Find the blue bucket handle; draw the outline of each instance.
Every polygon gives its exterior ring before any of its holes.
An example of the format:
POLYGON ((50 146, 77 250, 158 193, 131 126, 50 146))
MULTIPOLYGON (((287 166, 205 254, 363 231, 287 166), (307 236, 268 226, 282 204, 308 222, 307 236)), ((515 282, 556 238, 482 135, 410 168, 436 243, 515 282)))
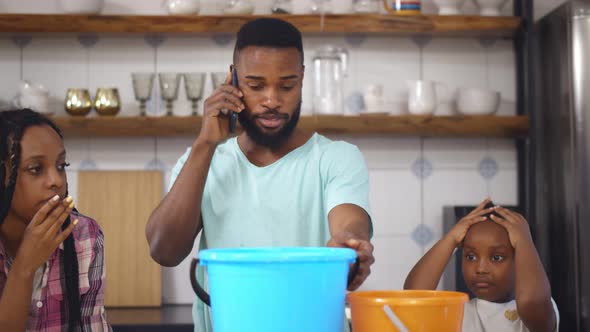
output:
MULTIPOLYGON (((191 285, 194 291, 200 300, 208 306, 211 307, 210 295, 202 288, 198 282, 196 275, 196 269, 198 264, 200 260, 197 258, 193 258, 190 265, 190 277, 191 285)), ((357 258, 355 261, 349 273, 347 281, 347 286, 349 286, 352 282, 356 276, 358 272, 360 263, 357 258)))
POLYGON ((200 285, 197 280, 196 276, 196 272, 197 264, 198 266, 200 260, 198 258, 194 258, 191 262, 190 269, 190 279, 192 287, 194 291, 200 300, 208 306, 210 307, 211 305, 210 300, 210 296, 200 285))

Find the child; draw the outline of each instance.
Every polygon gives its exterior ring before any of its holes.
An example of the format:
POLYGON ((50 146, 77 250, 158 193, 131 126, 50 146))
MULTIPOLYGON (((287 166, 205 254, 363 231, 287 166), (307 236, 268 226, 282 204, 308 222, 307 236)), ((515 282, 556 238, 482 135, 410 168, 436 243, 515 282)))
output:
POLYGON ((454 226, 452 230, 436 243, 414 267, 405 281, 404 289, 436 289, 437 285, 445 267, 456 248, 462 245, 463 249, 462 267, 464 280, 471 291, 476 297, 466 304, 463 325, 463 332, 495 331, 544 332, 558 331, 559 317, 557 308, 551 297, 550 285, 533 243, 527 222, 520 214, 498 206, 494 207, 488 198, 454 226))
POLYGON ((106 319, 103 305, 105 272, 103 265, 103 236, 97 222, 76 212, 72 198, 67 196, 66 157, 62 135, 59 130, 50 120, 29 109, 0 112, 0 331, 111 331, 106 319))

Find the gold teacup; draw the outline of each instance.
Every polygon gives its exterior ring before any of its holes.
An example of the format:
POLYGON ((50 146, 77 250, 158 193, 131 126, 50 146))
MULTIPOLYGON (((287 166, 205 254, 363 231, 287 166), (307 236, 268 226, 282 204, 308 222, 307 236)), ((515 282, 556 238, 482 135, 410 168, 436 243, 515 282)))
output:
POLYGON ((84 116, 88 114, 92 108, 92 103, 88 89, 83 89, 71 88, 67 90, 65 101, 65 111, 69 114, 73 116, 84 116))
POLYGON ((94 102, 94 106, 97 112, 101 115, 115 115, 119 112, 121 107, 119 94, 117 88, 98 88, 96 94, 94 102))

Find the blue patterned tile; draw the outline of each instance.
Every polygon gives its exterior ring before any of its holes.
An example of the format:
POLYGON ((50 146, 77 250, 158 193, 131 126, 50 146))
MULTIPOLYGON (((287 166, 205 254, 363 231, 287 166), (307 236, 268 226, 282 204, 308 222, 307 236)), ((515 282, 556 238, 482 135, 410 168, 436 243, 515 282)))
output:
POLYGON ((487 157, 483 159, 479 163, 478 167, 479 173, 484 179, 489 180, 493 179, 496 176, 498 172, 498 164, 493 158, 487 157))
POLYGON ((214 41, 216 45, 221 46, 226 46, 230 44, 233 39, 233 35, 229 34, 216 34, 212 36, 212 40, 214 41))
POLYGON ((434 238, 434 234, 432 230, 427 226, 423 224, 421 224, 416 227, 412 233, 412 239, 418 244, 422 247, 424 247, 430 243, 433 239, 434 238))
POLYGON ((412 171, 417 178, 421 179, 425 179, 432 175, 433 169, 432 163, 428 160, 424 158, 419 158, 413 163, 412 167, 412 171))
POLYGON ((95 170, 98 168, 96 163, 94 160, 90 159, 85 159, 81 161, 79 166, 79 170, 95 170))
POLYGON ((153 170, 166 171, 166 165, 160 160, 156 158, 154 159, 153 159, 146 164, 144 168, 146 170, 153 170))
POLYGON ((28 35, 14 35, 12 38, 12 42, 18 47, 23 48, 30 44, 32 41, 32 36, 28 35))
POLYGON ((487 37, 483 37, 485 38, 480 38, 479 41, 480 45, 484 48, 489 48, 493 46, 496 43, 497 39, 495 38, 487 37))
POLYGON ((354 47, 358 47, 360 46, 366 41, 367 37, 365 34, 349 34, 345 36, 345 40, 347 44, 354 47))
POLYGON ((431 42, 432 38, 433 37, 425 36, 416 36, 412 38, 413 42, 420 48, 424 48, 426 46, 431 42))
POLYGON ((160 46, 166 39, 166 37, 159 35, 146 35, 144 39, 146 43, 147 44, 153 48, 156 48, 160 46))
POLYGON ((93 48, 97 43, 99 39, 100 38, 96 35, 92 34, 86 34, 82 35, 78 35, 77 39, 81 46, 87 49, 93 48))

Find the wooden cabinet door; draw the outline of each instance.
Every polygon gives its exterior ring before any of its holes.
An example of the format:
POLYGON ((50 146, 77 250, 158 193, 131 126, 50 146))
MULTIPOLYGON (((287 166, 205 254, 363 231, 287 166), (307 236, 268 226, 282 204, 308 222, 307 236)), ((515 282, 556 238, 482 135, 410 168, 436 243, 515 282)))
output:
POLYGON ((105 238, 105 254, 107 283, 105 293, 105 305, 109 307, 144 307, 161 305, 161 267, 151 259, 145 233, 145 226, 150 213, 159 203, 163 196, 163 176, 161 171, 79 171, 78 178, 77 206, 80 212, 96 220, 102 228, 105 238))

